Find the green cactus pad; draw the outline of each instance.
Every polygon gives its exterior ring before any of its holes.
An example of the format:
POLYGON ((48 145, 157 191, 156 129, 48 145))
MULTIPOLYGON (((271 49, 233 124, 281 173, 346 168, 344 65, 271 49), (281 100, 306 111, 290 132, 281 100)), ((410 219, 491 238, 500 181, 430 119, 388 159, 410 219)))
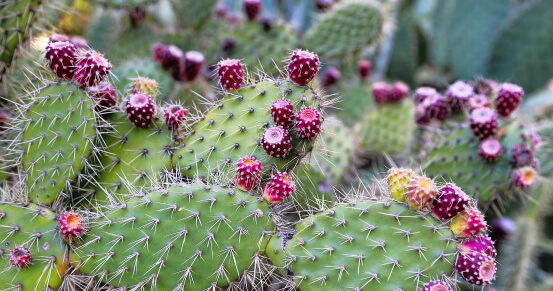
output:
POLYGON ((204 178, 215 172, 225 175, 233 170, 239 159, 248 156, 253 156, 262 162, 264 172, 271 173, 274 168, 282 172, 288 169, 293 169, 313 148, 314 140, 306 141, 300 138, 294 131, 291 135, 292 141, 292 148, 288 156, 281 158, 273 158, 266 154, 260 143, 265 129, 273 125, 270 109, 273 102, 284 97, 292 102, 297 113, 303 105, 313 107, 320 111, 323 97, 310 88, 296 86, 288 81, 267 79, 254 85, 248 85, 235 92, 231 93, 221 101, 214 105, 212 110, 202 117, 200 122, 196 125, 193 132, 183 140, 182 146, 176 151, 174 163, 179 165, 182 172, 189 177, 199 176, 204 178))
POLYGON ((284 254, 280 245, 271 241, 280 240, 276 235, 272 238, 266 251, 272 262, 282 262, 284 255, 286 263, 285 268, 292 272, 294 281, 302 291, 321 290, 418 290, 424 283, 453 273, 456 254, 455 237, 451 230, 433 217, 410 211, 405 204, 391 201, 365 201, 338 206, 302 220, 297 226, 296 235, 288 242, 284 254))
POLYGON ((118 63, 135 58, 142 58, 147 59, 152 57, 152 46, 157 41, 157 37, 152 28, 148 24, 143 24, 137 27, 131 27, 122 31, 114 41, 105 57, 114 61, 115 67, 117 67, 118 63))
POLYGON ((0 248, 0 289, 5 290, 56 290, 62 283, 62 277, 67 269, 67 261, 64 256, 66 248, 60 237, 56 228, 57 224, 54 213, 46 208, 39 207, 34 204, 26 206, 14 203, 0 203, 0 226, 2 237, 2 244, 0 248), (31 253, 32 265, 19 270, 11 265, 9 261, 9 252, 19 246, 25 246, 31 253))
POLYGON ((194 29, 198 29, 202 27, 210 18, 214 8, 217 3, 217 0, 204 0, 200 1, 194 0, 170 0, 175 10, 180 19, 184 21, 186 26, 194 29))
POLYGON ((71 82, 50 82, 46 81, 44 86, 30 93, 29 103, 23 107, 21 117, 22 129, 19 147, 23 149, 23 169, 27 174, 26 180, 30 199, 37 203, 53 203, 62 193, 71 194, 71 183, 81 174, 88 174, 92 169, 89 159, 96 133, 97 120, 93 109, 94 103, 77 85, 71 82))
POLYGON ((181 184, 165 189, 154 191, 141 198, 135 199, 109 213, 98 221, 92 223, 90 233, 86 236, 84 245, 75 249, 75 253, 81 260, 80 269, 87 274, 95 274, 99 280, 114 286, 140 287, 164 290, 203 290, 227 285, 241 276, 243 272, 258 264, 273 230, 272 212, 261 198, 239 190, 201 184, 181 184))
POLYGON ((339 104, 340 109, 336 111, 336 115, 344 121, 348 126, 352 126, 361 120, 366 116, 367 112, 372 110, 375 105, 372 95, 372 87, 370 83, 362 81, 349 87, 343 91, 344 95, 339 104))
POLYGON ((121 202, 121 194, 128 194, 130 186, 138 188, 150 186, 165 170, 171 168, 172 141, 171 135, 163 121, 157 119, 147 128, 137 128, 128 119, 126 114, 122 112, 115 112, 108 118, 112 128, 111 132, 103 137, 107 153, 102 155, 99 162, 103 170, 96 178, 97 190, 95 200, 101 203, 121 202))
POLYGON ((384 21, 384 8, 376 1, 368 0, 350 0, 346 1, 342 1, 326 14, 306 32, 303 44, 308 48, 323 57, 345 57, 360 52, 362 48, 371 44, 380 37, 384 21))
POLYGON ((118 34, 113 32, 118 30, 118 18, 117 14, 113 11, 106 10, 108 11, 103 11, 96 16, 88 29, 87 36, 87 41, 89 46, 95 50, 101 53, 106 54, 113 46, 113 44, 118 34))
POLYGON ((423 165, 425 173, 432 177, 440 176, 446 181, 452 181, 471 196, 476 197, 481 205, 488 203, 502 194, 506 194, 511 189, 510 176, 512 167, 509 163, 511 156, 511 149, 518 143, 525 143, 530 146, 530 141, 524 141, 521 136, 529 131, 517 121, 511 124, 499 126, 504 130, 502 138, 499 140, 504 150, 496 162, 490 163, 483 162, 478 154, 480 142, 472 133, 468 126, 457 129, 451 129, 450 133, 438 136, 434 147, 429 149, 423 165))
POLYGON ((380 155, 387 154, 393 156, 398 156, 409 152, 414 136, 416 125, 413 121, 415 112, 414 106, 411 100, 405 100, 399 104, 386 104, 376 105, 373 111, 367 113, 365 118, 360 125, 359 133, 360 145, 363 151, 370 155, 380 155))

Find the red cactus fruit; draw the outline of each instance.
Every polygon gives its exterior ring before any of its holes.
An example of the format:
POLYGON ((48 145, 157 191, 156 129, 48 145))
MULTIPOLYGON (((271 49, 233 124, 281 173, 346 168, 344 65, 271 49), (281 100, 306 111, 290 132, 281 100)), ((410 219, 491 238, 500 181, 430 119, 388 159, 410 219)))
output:
POLYGON ((495 101, 496 108, 499 115, 503 117, 508 117, 520 104, 524 95, 523 89, 519 86, 514 84, 508 83, 503 83, 499 88, 495 101))
POLYGON ((320 132, 322 123, 321 118, 319 112, 317 112, 315 108, 309 107, 305 107, 298 112, 296 119, 296 130, 299 136, 303 139, 310 140, 317 136, 320 132))
POLYGON ((502 151, 502 148, 500 143, 497 139, 491 138, 487 138, 481 142, 479 146, 478 153, 482 160, 489 163, 496 161, 497 159, 500 155, 502 151))
POLYGON ((85 38, 84 38, 80 36, 73 36, 68 40, 79 50, 88 50, 88 44, 85 38))
POLYGON ((486 223, 482 215, 478 209, 474 208, 469 208, 455 217, 453 219, 450 226, 453 232, 457 235, 463 237, 471 237, 479 235, 486 227, 486 223))
POLYGON ((84 232, 85 228, 83 218, 80 214, 72 211, 64 213, 61 217, 59 221, 59 227, 61 236, 67 241, 71 241, 76 239, 82 236, 84 232))
POLYGON ((433 201, 437 194, 438 190, 434 182, 430 179, 426 177, 420 177, 416 178, 411 182, 407 196, 407 202, 411 209, 417 210, 421 210, 431 206, 433 201))
POLYGON ((423 285, 423 287, 419 290, 422 291, 453 291, 450 286, 443 282, 438 280, 434 281, 432 281, 423 285))
POLYGON ((88 87, 88 91, 93 99, 97 105, 97 109, 102 110, 108 108, 114 107, 117 103, 117 96, 115 91, 112 85, 108 82, 103 81, 94 86, 88 87))
POLYGON ((358 64, 358 68, 359 74, 361 79, 365 80, 370 76, 371 70, 371 62, 367 60, 360 60, 358 64))
POLYGON ((244 74, 242 66, 240 60, 234 59, 227 59, 219 62, 218 65, 218 74, 220 78, 220 82, 225 90, 237 90, 241 88, 244 78, 244 74))
POLYGON ((264 189, 264 197, 269 203, 276 204, 281 202, 295 192, 295 182, 285 173, 278 173, 273 175, 270 180, 266 185, 264 189))
POLYGON ((470 199, 466 193, 460 188, 454 184, 449 183, 440 189, 438 194, 433 202, 432 211, 438 218, 443 219, 449 219, 456 216, 460 213, 466 209, 469 203, 470 199))
POLYGON ((446 101, 440 94, 432 94, 434 95, 427 96, 421 104, 423 105, 425 109, 426 119, 430 120, 435 119, 440 121, 444 121, 448 118, 449 114, 447 106, 446 101))
POLYGON ((429 118, 426 112, 426 110, 423 104, 417 104, 415 108, 415 120, 418 125, 425 125, 429 122, 429 118))
POLYGON ((246 15, 249 20, 255 20, 259 15, 261 11, 262 7, 262 1, 260 0, 244 0, 243 4, 243 8, 246 15))
POLYGON ((308 51, 299 49, 293 52, 289 60, 288 69, 288 73, 290 78, 293 83, 299 86, 304 86, 308 84, 312 80, 313 80, 318 71, 319 59, 317 55, 308 51))
POLYGON ((294 122, 295 118, 294 108, 291 102, 287 99, 279 99, 272 103, 271 108, 271 113, 274 123, 281 126, 285 128, 289 128, 294 122))
POLYGON ((420 104, 428 97, 432 95, 438 94, 438 93, 435 88, 431 87, 420 87, 416 89, 414 93, 414 98, 413 100, 416 105, 420 104))
POLYGON ((446 95, 446 99, 452 111, 457 112, 464 110, 467 107, 469 99, 474 95, 474 91, 471 85, 463 81, 457 81, 449 86, 446 95))
POLYGON ((137 93, 130 96, 127 102, 126 110, 129 120, 136 126, 142 128, 148 127, 152 123, 155 112, 155 106, 152 100, 148 95, 141 93, 137 93))
POLYGON ((239 160, 235 177, 236 185, 240 188, 246 191, 250 190, 255 186, 256 186, 261 178, 262 166, 261 162, 256 160, 255 157, 244 157, 239 160))
POLYGON ((154 45, 153 52, 153 57, 154 61, 161 63, 162 60, 167 49, 167 46, 166 46, 162 44, 158 43, 154 45))
POLYGON ((390 85, 384 82, 375 82, 372 86, 372 93, 374 101, 378 104, 382 104, 388 102, 391 94, 392 89, 390 85))
POLYGON ((154 59, 159 59, 160 64, 165 70, 172 71, 178 69, 181 61, 184 56, 184 54, 181 49, 173 45, 167 46, 156 46, 154 53, 154 59))
POLYGON ((12 266, 13 266, 17 268, 23 268, 31 264, 32 262, 31 254, 30 250, 25 247, 21 246, 19 246, 10 251, 9 260, 12 266))
POLYGON ((291 142, 291 137, 288 131, 281 126, 274 126, 267 129, 264 133, 262 139, 262 146, 266 153, 271 156, 277 158, 286 157, 289 153, 292 147, 291 142))
POLYGON ((455 267, 457 271, 462 278, 469 283, 476 285, 489 285, 495 277, 496 269, 495 263, 493 258, 487 255, 481 253, 473 252, 474 253, 459 254, 456 261, 455 267))
POLYGON ((197 51, 188 51, 184 56, 184 58, 181 64, 179 69, 180 75, 183 75, 186 81, 192 81, 196 79, 201 73, 203 68, 205 59, 203 54, 197 51))
POLYGON ((321 84, 324 88, 328 88, 334 85, 339 81, 341 77, 341 73, 337 68, 333 67, 329 67, 324 73, 321 80, 321 84))
POLYGON ((462 242, 457 245, 458 248, 461 253, 473 253, 471 252, 481 253, 489 256, 495 258, 497 254, 495 249, 494 244, 490 237, 484 235, 480 235, 468 239, 462 242))
POLYGON ((470 126, 471 130, 476 137, 480 139, 484 139, 489 137, 495 135, 498 129, 498 122, 497 115, 492 109, 488 108, 480 108, 473 110, 470 116, 470 126))
POLYGON ((183 124, 186 119, 186 115, 187 111, 181 106, 176 104, 175 105, 171 105, 166 108, 165 111, 165 120, 167 127, 171 130, 176 130, 183 124))
POLYGON ((388 101, 391 103, 400 103, 409 93, 409 88, 405 83, 401 82, 398 81, 393 84, 390 91, 390 95, 388 97, 388 101))
POLYGON ((110 73, 112 66, 107 59, 104 58, 102 54, 94 51, 89 51, 76 62, 75 80, 82 86, 85 87, 92 86, 104 80, 106 76, 110 73))
POLYGON ((527 188, 532 187, 535 183, 537 176, 537 171, 532 167, 530 167, 526 166, 528 167, 524 167, 516 169, 512 171, 512 179, 514 184, 518 187, 523 188, 527 188))
POLYGON ((478 94, 471 97, 470 98, 468 102, 469 108, 472 111, 478 108, 484 108, 482 107, 490 108, 491 106, 489 99, 485 95, 479 94, 478 94))
POLYGON ((75 46, 68 41, 58 41, 49 43, 46 47, 45 57, 47 61, 48 65, 51 69, 59 78, 67 80, 71 80, 73 77, 75 72, 76 50, 75 46))
POLYGON ((495 89, 497 85, 494 81, 487 79, 486 79, 481 78, 476 81, 474 85, 474 89, 476 94, 481 94, 487 96, 491 96, 495 89))
POLYGON ((531 164, 534 157, 533 151, 525 144, 521 143, 517 143, 511 150, 512 155, 510 160, 510 164, 515 168, 529 165, 531 164))
POLYGON ((69 37, 63 34, 54 34, 49 37, 49 41, 52 43, 55 42, 60 42, 69 41, 69 37))

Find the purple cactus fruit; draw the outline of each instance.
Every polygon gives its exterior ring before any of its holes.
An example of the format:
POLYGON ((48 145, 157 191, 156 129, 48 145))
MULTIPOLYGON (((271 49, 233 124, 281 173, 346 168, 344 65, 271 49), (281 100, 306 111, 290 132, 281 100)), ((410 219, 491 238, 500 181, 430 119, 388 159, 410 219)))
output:
POLYGON ((476 236, 486 229, 486 222, 483 217, 481 213, 478 209, 474 208, 470 208, 460 213, 452 219, 450 226, 452 230, 457 236, 464 237, 471 237, 476 236))
POLYGON ((320 115, 315 108, 307 107, 300 110, 297 115, 296 120, 296 130, 299 136, 303 139, 310 140, 317 136, 320 132, 322 123, 320 115))
POLYGON ((388 102, 391 92, 392 89, 390 85, 384 82, 375 82, 372 86, 372 93, 374 101, 378 104, 382 104, 388 102))
POLYGON ((435 94, 427 97, 424 100, 421 104, 425 107, 426 118, 429 120, 436 119, 434 120, 445 121, 449 117, 449 113, 447 107, 446 100, 439 94, 435 94))
POLYGON ((264 150, 267 154, 273 157, 277 158, 281 158, 286 157, 289 153, 292 147, 291 142, 291 137, 288 131, 281 126, 274 126, 267 129, 263 134, 261 143, 264 150))
POLYGON ((413 100, 416 106, 417 105, 423 103, 424 100, 428 97, 432 95, 438 94, 438 93, 435 88, 431 87, 420 87, 416 89, 414 93, 414 98, 413 100))
POLYGON ((446 95, 446 99, 450 107, 453 112, 459 112, 467 108, 468 103, 470 98, 474 95, 474 91, 471 85, 463 81, 457 81, 449 86, 446 95))
POLYGON ((471 252, 481 253, 489 256, 495 258, 497 254, 495 249, 494 244, 490 237, 483 235, 472 237, 465 240, 457 245, 458 249, 459 249, 460 253, 473 253, 471 252))
POLYGON ((417 104, 415 108, 415 120, 418 125, 424 125, 428 124, 429 120, 426 110, 423 104, 417 104))
POLYGON ((69 41, 69 37, 65 35, 61 34, 54 34, 50 36, 49 40, 52 44, 54 42, 58 42, 69 41))
POLYGON ((288 67, 288 73, 290 78, 293 83, 299 86, 304 86, 313 80, 318 71, 319 67, 319 59, 317 55, 308 51, 299 49, 293 52, 289 60, 288 67))
POLYGON ((405 83, 401 82, 398 81, 393 84, 391 88, 390 94, 387 100, 391 103, 400 103, 409 93, 409 88, 405 83))
POLYGON ((175 80, 180 81, 193 81, 201 74, 204 64, 205 57, 200 52, 194 51, 190 51, 185 54, 183 59, 180 62, 178 70, 173 70, 173 76, 175 80))
POLYGON ((456 216, 460 213, 464 211, 467 207, 469 203, 470 199, 467 194, 454 184, 448 183, 440 189, 436 197, 433 202, 432 211, 437 217, 443 220, 452 218, 456 216))
POLYGON ((111 70, 112 66, 107 59, 104 58, 102 54, 94 51, 88 51, 85 55, 80 57, 76 64, 75 79, 77 83, 84 87, 92 86, 104 80, 111 70))
POLYGON ((469 108, 472 111, 478 108, 484 108, 482 107, 490 108, 491 106, 489 99, 485 95, 479 94, 478 94, 471 97, 470 98, 468 102, 469 108))
POLYGON ((88 50, 88 44, 86 39, 80 36, 72 36, 69 40, 77 49, 82 50, 88 50))
POLYGON ((475 82, 474 87, 475 93, 484 95, 488 97, 492 95, 497 85, 494 81, 487 79, 480 78, 475 82))
POLYGON ((73 78, 75 71, 76 54, 76 50, 75 46, 68 41, 58 41, 49 43, 46 47, 45 57, 47 61, 48 65, 51 69, 59 78, 67 80, 71 80, 73 78))
POLYGON ((184 56, 183 52, 177 47, 173 45, 166 46, 160 45, 156 45, 154 51, 154 59, 159 61, 162 66, 165 70, 172 71, 179 67, 181 60, 184 56))
POLYGON ((537 174, 536 170, 532 167, 527 166, 525 167, 519 168, 512 171, 511 175, 512 175, 511 179, 516 186, 520 188, 529 188, 533 186, 534 185, 537 178, 537 174))
POLYGON ((490 108, 484 108, 486 107, 476 109, 471 113, 470 118, 470 126, 471 130, 476 137, 480 139, 484 139, 496 134, 498 129, 498 123, 497 114, 490 108))
POLYGON ((371 71, 371 62, 367 60, 360 60, 358 64, 358 69, 360 77, 362 80, 366 80, 370 75, 371 71))
POLYGON ((157 62, 161 63, 162 60, 164 56, 166 49, 167 51, 167 46, 166 46, 162 44, 158 43, 154 45, 153 50, 153 60, 157 62))
POLYGON ((420 290, 421 291, 453 291, 449 285, 448 285, 444 282, 437 280, 436 281, 432 281, 425 284, 423 286, 420 290))
POLYGON ((479 146, 478 153, 482 160, 486 162, 491 163, 497 160, 497 159, 500 155, 502 151, 502 148, 500 143, 497 139, 491 138, 487 138, 481 142, 479 146))
POLYGON ((279 99, 272 103, 271 108, 271 113, 273 120, 275 124, 281 126, 286 129, 293 125, 295 118, 294 108, 291 102, 287 99, 279 99))
POLYGON ((285 173, 278 173, 271 177, 270 181, 266 185, 264 191, 264 197, 269 203, 276 204, 281 202, 295 192, 295 182, 285 173))
POLYGON ((261 11, 262 7, 262 1, 260 0, 244 0, 243 4, 243 8, 246 15, 249 20, 255 20, 259 15, 261 11))
POLYGON ((18 246, 11 250, 8 257, 8 258, 11 265, 19 269, 25 268, 26 267, 32 264, 32 259, 30 250, 23 246, 18 246))
POLYGON ((143 4, 131 9, 129 11, 129 18, 132 26, 137 26, 141 23, 142 23, 144 19, 146 16, 146 8, 143 4))
POLYGON ((221 84, 225 90, 237 90, 241 88, 243 82, 244 76, 244 72, 240 60, 234 59, 227 59, 219 62, 218 65, 218 73, 220 80, 221 84))
POLYGON ((507 238, 510 235, 515 232, 517 227, 516 224, 511 218, 507 217, 502 217, 497 219, 495 219, 490 228, 490 234, 492 239, 497 242, 500 242, 507 238))
POLYGON ((517 109, 521 102, 524 95, 523 89, 519 86, 514 84, 508 83, 503 83, 499 88, 495 101, 496 108, 499 115, 503 117, 509 117, 513 111, 517 109))
POLYGON ((117 96, 115 91, 112 85, 108 82, 105 81, 93 86, 88 87, 88 91, 93 99, 97 105, 96 107, 98 111, 101 111, 110 108, 114 107, 117 103, 117 96))
POLYGON ((137 93, 130 96, 127 102, 126 110, 129 120, 136 126, 142 128, 148 127, 152 123, 155 112, 155 106, 152 100, 148 95, 141 93, 137 93))
POLYGON ((459 254, 456 261, 455 267, 458 273, 463 279, 469 283, 476 285, 489 285, 495 277, 496 269, 495 263, 493 258, 487 255, 481 253, 473 252, 474 253, 459 254))
POLYGON ((533 151, 525 144, 523 143, 517 143, 511 150, 511 154, 510 164, 515 168, 529 165, 531 164, 534 157, 533 151))
POLYGON ((332 86, 338 82, 340 80, 341 76, 341 72, 337 69, 334 67, 329 67, 324 73, 322 77, 321 84, 324 88, 328 88, 332 86))

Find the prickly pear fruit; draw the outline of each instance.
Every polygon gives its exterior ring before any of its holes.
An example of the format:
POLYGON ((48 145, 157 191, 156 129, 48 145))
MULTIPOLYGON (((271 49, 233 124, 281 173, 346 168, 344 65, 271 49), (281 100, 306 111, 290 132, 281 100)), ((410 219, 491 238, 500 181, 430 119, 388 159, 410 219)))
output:
POLYGON ((168 106, 165 110, 165 121, 168 128, 172 130, 177 130, 180 126, 184 124, 184 122, 186 119, 186 110, 181 106, 176 104, 168 106))
POLYGON ((318 71, 319 67, 319 59, 317 55, 308 51, 299 49, 293 52, 289 60, 288 67, 288 74, 293 83, 299 86, 304 86, 308 84, 312 80, 313 80, 318 71))
POLYGON ((473 237, 469 238, 458 244, 458 248, 461 253, 473 253, 471 252, 481 253, 485 254, 493 258, 495 258, 497 254, 493 243, 490 237, 485 235, 480 235, 473 237))
POLYGON ((509 117, 513 111, 517 109, 521 102, 524 95, 523 89, 519 86, 514 84, 508 83, 503 83, 499 88, 495 101, 496 108, 499 115, 503 117, 509 117))
POLYGON ((286 129, 290 128, 290 126, 294 124, 295 118, 294 107, 291 102, 287 99, 278 99, 272 103, 271 108, 271 113, 273 120, 275 124, 281 126, 286 129))
POLYGON ((289 132, 281 126, 274 126, 267 129, 263 135, 261 143, 263 148, 267 154, 275 158, 286 157, 289 153, 292 147, 291 142, 291 138, 289 132))
POLYGON ((244 72, 241 65, 240 60, 234 59, 229 59, 218 62, 218 73, 220 80, 221 84, 225 90, 236 90, 241 88, 244 78, 244 72))
POLYGON ((404 202, 409 191, 410 183, 413 178, 414 180, 415 174, 411 169, 391 168, 388 172, 388 178, 387 176, 389 190, 391 197, 401 202, 404 202))
POLYGON ((444 282, 437 280, 436 281, 432 281, 425 284, 423 286, 420 290, 421 291, 453 291, 449 285, 444 282))
POLYGON ((409 190, 407 196, 407 201, 411 209, 420 210, 427 208, 431 205, 438 192, 438 190, 434 182, 430 179, 426 177, 417 177, 410 183, 409 190))
POLYGON ((243 8, 246 15, 249 20, 255 20, 259 15, 261 11, 262 7, 262 1, 260 0, 244 0, 243 4, 243 8))
POLYGON ((114 107, 117 103, 117 96, 115 91, 112 85, 108 82, 103 81, 94 86, 87 87, 91 97, 97 105, 96 107, 97 111, 101 112, 110 108, 114 107))
POLYGON ((476 137, 480 139, 484 139, 489 137, 495 135, 498 129, 498 122, 496 113, 492 109, 483 107, 476 109, 471 113, 470 118, 470 126, 473 133, 476 137))
POLYGON ((512 173, 512 178, 511 178, 513 182, 517 187, 524 188, 529 188, 533 186, 534 185, 537 178, 537 173, 535 169, 531 167, 526 166, 521 168, 515 169, 512 173))
POLYGON ((414 100, 413 100, 416 105, 423 103, 424 100, 428 97, 432 95, 438 94, 438 93, 435 88, 431 87, 420 87, 416 89, 414 93, 414 100))
POLYGON ((271 177, 270 181, 266 185, 264 191, 264 197, 269 203, 276 204, 281 202, 285 199, 291 196, 295 191, 295 182, 290 178, 288 174, 284 173, 277 173, 271 177))
POLYGON ((310 107, 307 107, 300 110, 297 115, 296 120, 296 130, 299 136, 304 139, 309 140, 313 139, 320 133, 321 129, 322 122, 321 117, 318 111, 314 108, 310 107))
POLYGON ((359 60, 358 68, 359 74, 361 79, 365 80, 366 79, 370 76, 371 68, 371 62, 367 60, 361 60, 360 62, 359 60))
POLYGON ((451 84, 448 88, 446 95, 446 99, 452 111, 459 112, 467 108, 468 103, 470 98, 474 95, 474 91, 472 87, 469 83, 462 81, 456 81, 455 83, 451 84))
POLYGON ((9 258, 11 265, 17 268, 24 268, 31 264, 32 262, 31 252, 25 247, 21 246, 17 246, 17 247, 10 251, 9 258))
POLYGON ((75 46, 68 41, 60 41, 56 42, 52 42, 47 45, 46 50, 45 57, 47 61, 48 65, 51 69, 59 78, 67 80, 71 80, 73 77, 75 72, 76 50, 75 46))
POLYGON ((60 233, 63 239, 70 242, 81 237, 84 233, 86 226, 82 215, 73 211, 65 212, 61 217, 59 221, 59 227, 60 233))
POLYGON ((467 208, 470 200, 469 196, 460 188, 454 184, 448 183, 440 189, 438 194, 433 202, 432 211, 438 218, 443 219, 449 219, 456 216, 467 208))
POLYGON ((130 96, 127 102, 126 110, 129 120, 136 126, 142 128, 148 127, 152 123, 155 112, 155 106, 152 100, 148 95, 141 93, 135 93, 130 96))
POLYGON ((472 284, 477 285, 489 285, 495 277, 496 269, 495 263, 493 258, 487 255, 482 253, 472 252, 473 253, 460 254, 457 258, 455 266, 457 271, 462 278, 466 281, 472 284))
POLYGON ((409 93, 409 87, 404 83, 399 81, 394 83, 391 87, 390 93, 388 97, 388 101, 391 103, 400 103, 409 93))
POLYGON ((104 80, 110 72, 112 67, 108 60, 104 58, 102 54, 94 51, 88 51, 83 55, 79 57, 76 63, 75 79, 81 86, 86 87, 92 86, 104 80))
POLYGON ((486 223, 482 215, 478 209, 474 208, 470 208, 454 217, 451 224, 451 228, 456 235, 463 237, 471 237, 479 235, 482 231, 486 229, 486 223))
POLYGON ((478 153, 482 160, 487 161, 485 162, 491 163, 497 160, 502 151, 502 148, 500 143, 497 139, 491 138, 487 138, 481 142, 478 149, 478 153))
POLYGON ((377 82, 372 85, 372 93, 375 103, 380 104, 382 104, 388 102, 391 91, 391 89, 390 85, 384 82, 377 82))

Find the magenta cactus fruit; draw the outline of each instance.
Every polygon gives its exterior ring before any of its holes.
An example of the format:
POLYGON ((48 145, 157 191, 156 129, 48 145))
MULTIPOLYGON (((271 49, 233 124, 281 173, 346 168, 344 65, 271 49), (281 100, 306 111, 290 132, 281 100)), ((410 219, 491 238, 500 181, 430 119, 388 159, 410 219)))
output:
POLYGON ((460 253, 471 253, 473 252, 485 254, 493 258, 495 258, 497 254, 495 249, 494 244, 490 237, 483 235, 477 235, 479 236, 472 237, 465 240, 457 245, 458 249, 459 249, 460 253))
POLYGON ((176 104, 168 106, 165 110, 165 118, 166 126, 171 130, 176 130, 183 124, 186 119, 186 115, 187 111, 181 106, 176 104))
POLYGON ((319 59, 317 55, 308 51, 299 49, 293 52, 289 60, 288 69, 288 73, 290 78, 293 83, 299 86, 304 86, 308 84, 312 80, 313 80, 318 71, 319 67, 319 59))
POLYGON ((295 182, 285 173, 278 173, 273 175, 270 180, 266 185, 264 189, 264 197, 269 203, 276 204, 281 202, 285 199, 291 196, 295 191, 295 182))
POLYGON ((438 280, 434 281, 432 281, 425 284, 423 286, 420 290, 421 291, 453 291, 450 286, 443 282, 438 280))
POLYGON ((21 246, 18 246, 11 250, 9 256, 9 260, 11 265, 17 268, 23 268, 31 264, 32 262, 31 254, 30 250, 25 247, 21 246))
POLYGON ((71 80, 73 77, 75 72, 76 50, 75 46, 68 41, 58 41, 49 43, 46 47, 45 57, 47 61, 48 65, 51 69, 59 78, 67 80, 71 80))
POLYGON ((286 157, 289 153, 292 147, 291 142, 291 137, 288 131, 281 126, 274 126, 267 129, 263 134, 261 143, 264 150, 267 154, 273 157, 277 158, 286 157))
POLYGON ((470 208, 460 213, 455 217, 453 219, 450 226, 453 232, 457 235, 461 237, 471 237, 476 236, 486 229, 486 223, 481 213, 478 209, 474 208, 470 208))
POLYGON ((92 86, 104 80, 111 70, 112 66, 107 59, 104 58, 102 54, 94 51, 88 51, 77 61, 75 75, 75 79, 77 83, 84 87, 92 86))
POLYGON ((493 258, 487 255, 482 253, 472 252, 473 253, 460 254, 457 258, 455 265, 456 270, 463 279, 469 283, 476 285, 489 285, 495 277, 496 269, 495 263, 493 258))
POLYGON ((371 70, 371 62, 367 60, 360 60, 358 64, 358 71, 361 79, 365 80, 370 76, 371 70))
POLYGON ((472 111, 478 108, 484 108, 482 107, 490 108, 491 106, 489 99, 485 95, 479 94, 478 94, 471 97, 468 102, 469 109, 472 111))
POLYGON ((529 165, 533 162, 534 156, 533 152, 527 145, 522 143, 517 143, 511 150, 511 154, 510 164, 515 168, 529 165))
POLYGON ((428 120, 436 119, 434 120, 444 121, 448 118, 449 114, 447 106, 446 101, 440 94, 432 94, 434 95, 427 96, 421 104, 424 106, 427 121, 428 120))
POLYGON ((176 70, 179 68, 181 60, 183 59, 184 55, 181 49, 173 45, 166 46, 160 45, 156 45, 154 52, 154 59, 157 59, 165 70, 176 70))
POLYGON ((433 202, 432 211, 438 218, 443 219, 449 219, 456 216, 467 208, 470 201, 469 196, 460 188, 454 184, 448 183, 440 189, 436 197, 433 202))
POLYGON ((155 106, 152 100, 148 95, 141 93, 137 93, 132 95, 128 98, 126 109, 127 115, 130 121, 136 126, 142 128, 148 127, 151 123, 155 114, 155 106))
POLYGON ((378 104, 382 104, 388 102, 391 92, 392 89, 390 85, 384 82, 375 82, 372 86, 372 93, 374 101, 378 104))
POLYGON ((261 178, 262 166, 261 162, 256 160, 255 157, 244 157, 239 160, 235 177, 236 185, 240 188, 246 191, 252 190, 251 189, 256 186, 261 178))
POLYGON ((261 11, 262 7, 262 1, 260 0, 244 0, 243 4, 243 8, 246 15, 249 20, 255 20, 259 15, 261 11))
POLYGON ((341 73, 338 69, 334 67, 329 67, 324 73, 322 77, 321 84, 323 87, 328 88, 334 85, 339 81, 341 77, 341 73))
POLYGON ((474 86, 474 90, 476 94, 481 94, 487 96, 491 96, 495 89, 497 85, 495 81, 487 79, 481 78, 475 82, 474 86))
POLYGON ((509 117, 513 111, 515 111, 522 101, 524 94, 523 89, 519 86, 514 84, 508 83, 503 83, 499 88, 497 95, 495 99, 495 103, 498 114, 503 117, 509 117))
POLYGON ((112 85, 108 82, 103 81, 94 86, 88 87, 88 91, 93 99, 97 103, 97 107, 100 111, 103 109, 114 107, 117 103, 117 96, 115 91, 112 85))
POLYGON ((394 83, 391 87, 390 93, 388 97, 388 101, 391 103, 400 103, 409 93, 409 87, 404 83, 399 81, 394 83))
POLYGON ((272 103, 271 108, 271 113, 273 120, 275 124, 283 127, 284 128, 289 128, 293 124, 295 120, 295 116, 293 104, 287 99, 279 99, 272 103))
POLYGON ((204 65, 205 58, 203 54, 197 51, 188 51, 184 56, 184 58, 181 63, 179 70, 181 75, 183 75, 186 81, 192 81, 196 79, 201 73, 204 65))
POLYGON ((423 103, 424 100, 428 97, 433 95, 438 94, 438 93, 435 88, 431 87, 420 87, 416 89, 414 93, 414 98, 413 100, 416 105, 423 103))
POLYGON ((61 217, 59 221, 59 229, 61 237, 65 240, 69 242, 79 238, 83 235, 85 230, 85 226, 83 218, 80 214, 73 211, 65 212, 61 217))
POLYGON ((154 45, 153 50, 153 60, 160 63, 162 62, 164 55, 168 47, 162 44, 158 43, 154 45))
POLYGON ((537 171, 532 167, 527 167, 529 166, 525 167, 524 167, 513 170, 512 175, 511 173, 513 182, 517 187, 524 188, 528 188, 532 187, 535 183, 537 176, 537 171))
POLYGON ((305 107, 298 112, 296 119, 296 130, 299 136, 303 139, 310 140, 317 136, 320 132, 322 123, 321 117, 319 113, 315 108, 309 107, 305 107))
POLYGON ((69 41, 69 37, 63 34, 54 34, 49 37, 50 44, 51 43, 58 42, 62 42, 69 41))
POLYGON ((244 78, 244 72, 240 60, 234 59, 228 59, 218 62, 218 73, 220 80, 221 84, 225 90, 237 90, 241 88, 244 78))
POLYGON ((464 110, 467 106, 470 98, 474 95, 474 91, 471 85, 463 81, 456 81, 455 83, 451 84, 448 88, 446 95, 446 99, 452 111, 457 112, 464 110))
POLYGON ((422 210, 427 208, 431 206, 438 192, 436 185, 432 179, 425 177, 421 177, 413 179, 410 184, 406 200, 410 208, 416 210, 422 210))
POLYGON ((502 151, 502 147, 500 143, 497 139, 491 138, 487 138, 481 142, 479 146, 478 153, 482 160, 489 163, 496 161, 497 159, 500 155, 502 151))
POLYGON ((426 110, 423 104, 419 104, 415 106, 415 120, 418 125, 424 125, 428 123, 429 121, 428 114, 427 116, 426 110))
POLYGON ((498 122, 497 115, 492 109, 488 108, 480 108, 473 110, 470 116, 470 126, 471 130, 476 137, 480 139, 484 139, 489 137, 495 135, 498 129, 498 122))
POLYGON ((80 36, 71 36, 69 40, 77 49, 84 50, 88 50, 88 44, 86 39, 80 36))

